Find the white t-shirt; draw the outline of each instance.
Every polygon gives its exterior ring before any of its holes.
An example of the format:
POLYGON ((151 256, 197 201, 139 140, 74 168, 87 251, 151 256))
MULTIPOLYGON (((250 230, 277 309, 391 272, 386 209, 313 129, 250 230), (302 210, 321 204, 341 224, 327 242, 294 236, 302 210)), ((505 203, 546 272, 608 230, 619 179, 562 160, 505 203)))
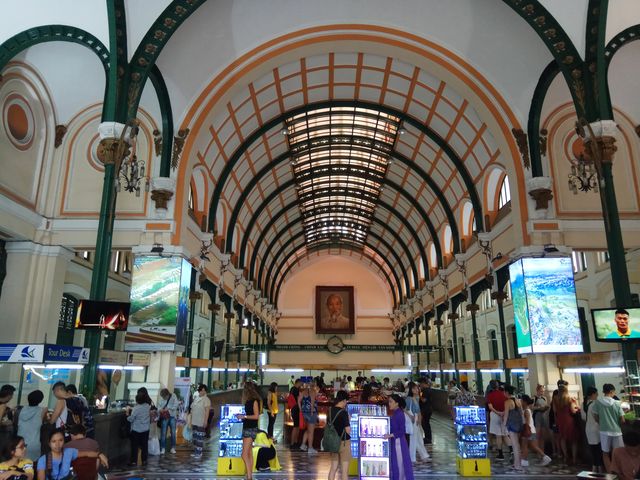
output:
POLYGON ((191 409, 192 421, 192 425, 198 427, 204 427, 206 423, 207 419, 205 416, 206 409, 212 405, 207 395, 201 396, 199 394, 195 394, 197 395, 192 404, 191 409))

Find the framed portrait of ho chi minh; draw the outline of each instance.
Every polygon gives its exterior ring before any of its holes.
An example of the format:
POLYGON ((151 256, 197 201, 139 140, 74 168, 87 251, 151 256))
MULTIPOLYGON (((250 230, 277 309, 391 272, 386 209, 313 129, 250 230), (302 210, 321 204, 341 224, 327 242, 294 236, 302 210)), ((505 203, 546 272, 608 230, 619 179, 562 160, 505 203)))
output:
POLYGON ((354 290, 354 286, 316 286, 315 316, 316 334, 355 334, 354 290))

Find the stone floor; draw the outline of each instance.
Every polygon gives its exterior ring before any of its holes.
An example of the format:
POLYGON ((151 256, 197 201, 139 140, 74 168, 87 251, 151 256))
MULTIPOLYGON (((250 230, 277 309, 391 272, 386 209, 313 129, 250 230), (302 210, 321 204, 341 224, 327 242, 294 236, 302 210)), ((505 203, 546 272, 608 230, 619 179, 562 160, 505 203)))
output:
MULTIPOLYGON (((191 448, 178 446, 176 455, 150 456, 146 468, 133 470, 123 466, 114 466, 109 473, 109 479, 129 479, 136 478, 169 480, 170 479, 205 479, 236 480, 241 477, 217 477, 216 469, 218 445, 216 428, 212 433, 212 438, 207 442, 203 457, 195 462, 190 456, 191 448)), ((455 465, 456 446, 452 424, 448 418, 437 415, 432 418, 432 426, 434 433, 434 443, 429 448, 433 460, 428 463, 419 463, 414 466, 414 475, 416 479, 431 478, 458 478, 455 465)), ((278 458, 283 468, 280 472, 264 473, 254 473, 255 478, 260 480, 307 479, 327 479, 330 465, 329 455, 321 452, 316 455, 309 455, 305 452, 292 452, 279 442, 277 446, 278 458)), ((576 478, 576 473, 587 468, 568 467, 556 460, 546 467, 538 466, 539 460, 530 457, 531 466, 526 468, 526 473, 509 473, 509 462, 492 460, 492 478, 530 478, 539 480, 571 478, 576 478)), ((280 418, 275 430, 276 439, 282 440, 282 422, 280 418)))

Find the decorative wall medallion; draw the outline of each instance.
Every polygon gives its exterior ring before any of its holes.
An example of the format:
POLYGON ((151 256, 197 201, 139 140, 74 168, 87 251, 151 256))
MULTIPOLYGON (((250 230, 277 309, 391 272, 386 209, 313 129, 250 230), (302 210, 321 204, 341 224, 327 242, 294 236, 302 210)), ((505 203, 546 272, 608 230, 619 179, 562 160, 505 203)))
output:
POLYGON ((9 140, 17 149, 24 151, 30 148, 34 140, 35 124, 34 116, 31 108, 27 100, 20 95, 15 93, 7 96, 3 108, 3 125, 9 140))

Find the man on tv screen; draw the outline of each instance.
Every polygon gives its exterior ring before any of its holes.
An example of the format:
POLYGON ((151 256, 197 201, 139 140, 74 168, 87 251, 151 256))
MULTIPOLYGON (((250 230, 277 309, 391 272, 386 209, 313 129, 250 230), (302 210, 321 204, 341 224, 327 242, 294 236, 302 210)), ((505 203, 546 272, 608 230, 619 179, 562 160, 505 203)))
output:
POLYGON ((629 328, 629 313, 624 309, 617 309, 615 312, 614 320, 616 324, 616 331, 609 334, 606 338, 611 339, 629 338, 631 337, 636 338, 640 338, 640 332, 629 328))

